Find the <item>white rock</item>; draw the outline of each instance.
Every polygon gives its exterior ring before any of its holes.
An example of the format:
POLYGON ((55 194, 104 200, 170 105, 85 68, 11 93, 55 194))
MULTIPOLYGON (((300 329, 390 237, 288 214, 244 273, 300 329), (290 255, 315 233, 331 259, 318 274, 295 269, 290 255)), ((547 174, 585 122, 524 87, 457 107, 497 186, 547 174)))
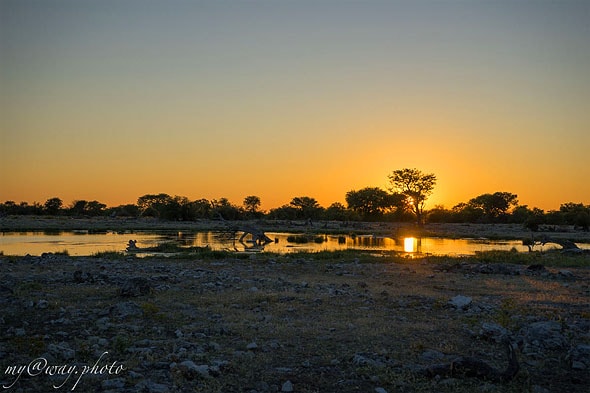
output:
POLYGON ((281 391, 284 392, 293 392, 293 386, 292 382, 288 380, 284 383, 283 383, 281 391))
POLYGON ((574 275, 571 271, 567 270, 560 270, 558 273, 560 276, 568 278, 572 278, 574 275))
POLYGON ((467 296, 459 295, 458 295, 449 300, 449 305, 450 305, 458 309, 466 310, 472 303, 472 298, 467 296))
POLYGON ((207 365, 196 365, 193 361, 188 360, 181 362, 179 365, 180 368, 185 370, 190 373, 195 373, 205 377, 209 377, 209 366, 207 365))

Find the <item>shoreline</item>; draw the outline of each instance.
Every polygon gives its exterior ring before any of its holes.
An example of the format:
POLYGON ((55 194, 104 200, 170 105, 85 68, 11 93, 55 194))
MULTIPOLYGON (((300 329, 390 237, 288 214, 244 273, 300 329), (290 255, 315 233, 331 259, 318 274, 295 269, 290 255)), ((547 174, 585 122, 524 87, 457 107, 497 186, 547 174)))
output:
POLYGON ((534 238, 539 239, 543 236, 580 243, 590 243, 590 232, 574 230, 573 226, 554 226, 551 231, 530 232, 520 224, 437 223, 429 223, 420 228, 412 223, 318 221, 309 225, 304 221, 272 220, 231 221, 211 220, 201 220, 188 222, 178 221, 167 221, 150 218, 110 218, 105 217, 89 218, 78 218, 66 216, 47 217, 43 216, 0 216, 0 232, 70 231, 146 231, 221 231, 248 226, 254 226, 266 232, 306 233, 329 234, 385 235, 395 237, 411 236, 420 237, 465 238, 504 240, 522 240, 534 238))

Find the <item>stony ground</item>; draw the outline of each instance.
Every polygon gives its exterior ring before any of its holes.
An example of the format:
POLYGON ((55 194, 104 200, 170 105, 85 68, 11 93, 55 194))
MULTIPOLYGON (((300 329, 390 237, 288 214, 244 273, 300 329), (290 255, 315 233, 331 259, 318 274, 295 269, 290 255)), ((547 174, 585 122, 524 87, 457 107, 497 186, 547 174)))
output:
POLYGON ((533 266, 483 262, 479 259, 409 258, 355 253, 275 255, 209 254, 176 258, 136 258, 119 255, 88 257, 53 255, 18 257, 0 256, 0 382, 6 392, 78 391, 83 392, 456 392, 586 392, 590 382, 590 268, 546 268, 543 254, 533 266), (517 348, 521 371, 509 382, 490 381, 462 375, 428 377, 422 371, 431 364, 450 363, 456 356, 472 356, 500 370, 506 367, 505 337, 517 348))

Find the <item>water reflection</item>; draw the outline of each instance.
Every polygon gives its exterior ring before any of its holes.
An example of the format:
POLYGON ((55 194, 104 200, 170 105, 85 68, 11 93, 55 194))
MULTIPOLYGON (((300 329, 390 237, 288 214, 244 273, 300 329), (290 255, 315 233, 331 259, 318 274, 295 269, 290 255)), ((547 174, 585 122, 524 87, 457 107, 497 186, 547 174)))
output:
POLYGON ((404 251, 409 253, 414 252, 415 252, 417 248, 416 245, 416 239, 412 237, 406 237, 408 238, 404 238, 404 251))
MULTIPOLYGON (((170 241, 181 247, 209 247, 213 250, 223 250, 245 252, 268 252, 287 253, 301 251, 315 252, 354 249, 380 251, 393 251, 417 254, 450 255, 472 255, 478 251, 515 249, 521 252, 529 252, 520 240, 496 241, 468 239, 420 238, 411 237, 394 239, 386 236, 360 236, 328 235, 314 236, 308 243, 291 243, 286 239, 293 234, 285 233, 267 233, 271 242, 256 242, 247 237, 240 240, 242 233, 212 232, 126 232, 122 233, 110 232, 103 234, 64 232, 47 234, 43 232, 9 233, 0 233, 0 251, 6 255, 40 255, 46 252, 61 252, 65 250, 71 255, 91 255, 98 252, 113 251, 123 252, 130 239, 137 240, 137 246, 143 248, 153 247, 170 241)), ((590 248, 590 244, 577 244, 582 248, 590 248)), ((542 250, 548 250, 552 246, 546 245, 542 250)))

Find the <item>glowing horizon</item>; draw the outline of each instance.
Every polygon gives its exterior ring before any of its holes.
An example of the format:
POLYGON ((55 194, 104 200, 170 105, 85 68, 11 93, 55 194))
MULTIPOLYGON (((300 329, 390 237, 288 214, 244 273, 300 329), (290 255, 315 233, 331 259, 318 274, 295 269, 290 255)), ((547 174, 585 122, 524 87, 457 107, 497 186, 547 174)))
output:
POLYGON ((367 187, 388 188, 387 176, 395 169, 414 168, 437 175, 437 184, 425 208, 443 205, 448 208, 482 194, 505 190, 518 195, 519 204, 551 211, 568 202, 590 204, 590 159, 587 152, 590 141, 590 43, 587 24, 590 2, 529 2, 377 1, 343 3, 328 1, 222 3, 215 1, 190 2, 86 1, 35 2, 6 0, 0 3, 0 201, 39 203, 56 196, 68 204, 75 200, 97 200, 110 206, 133 203, 142 195, 162 193, 210 200, 225 197, 238 206, 248 194, 261 197, 263 211, 286 204, 295 196, 312 196, 324 207, 344 200, 346 192, 367 187))

